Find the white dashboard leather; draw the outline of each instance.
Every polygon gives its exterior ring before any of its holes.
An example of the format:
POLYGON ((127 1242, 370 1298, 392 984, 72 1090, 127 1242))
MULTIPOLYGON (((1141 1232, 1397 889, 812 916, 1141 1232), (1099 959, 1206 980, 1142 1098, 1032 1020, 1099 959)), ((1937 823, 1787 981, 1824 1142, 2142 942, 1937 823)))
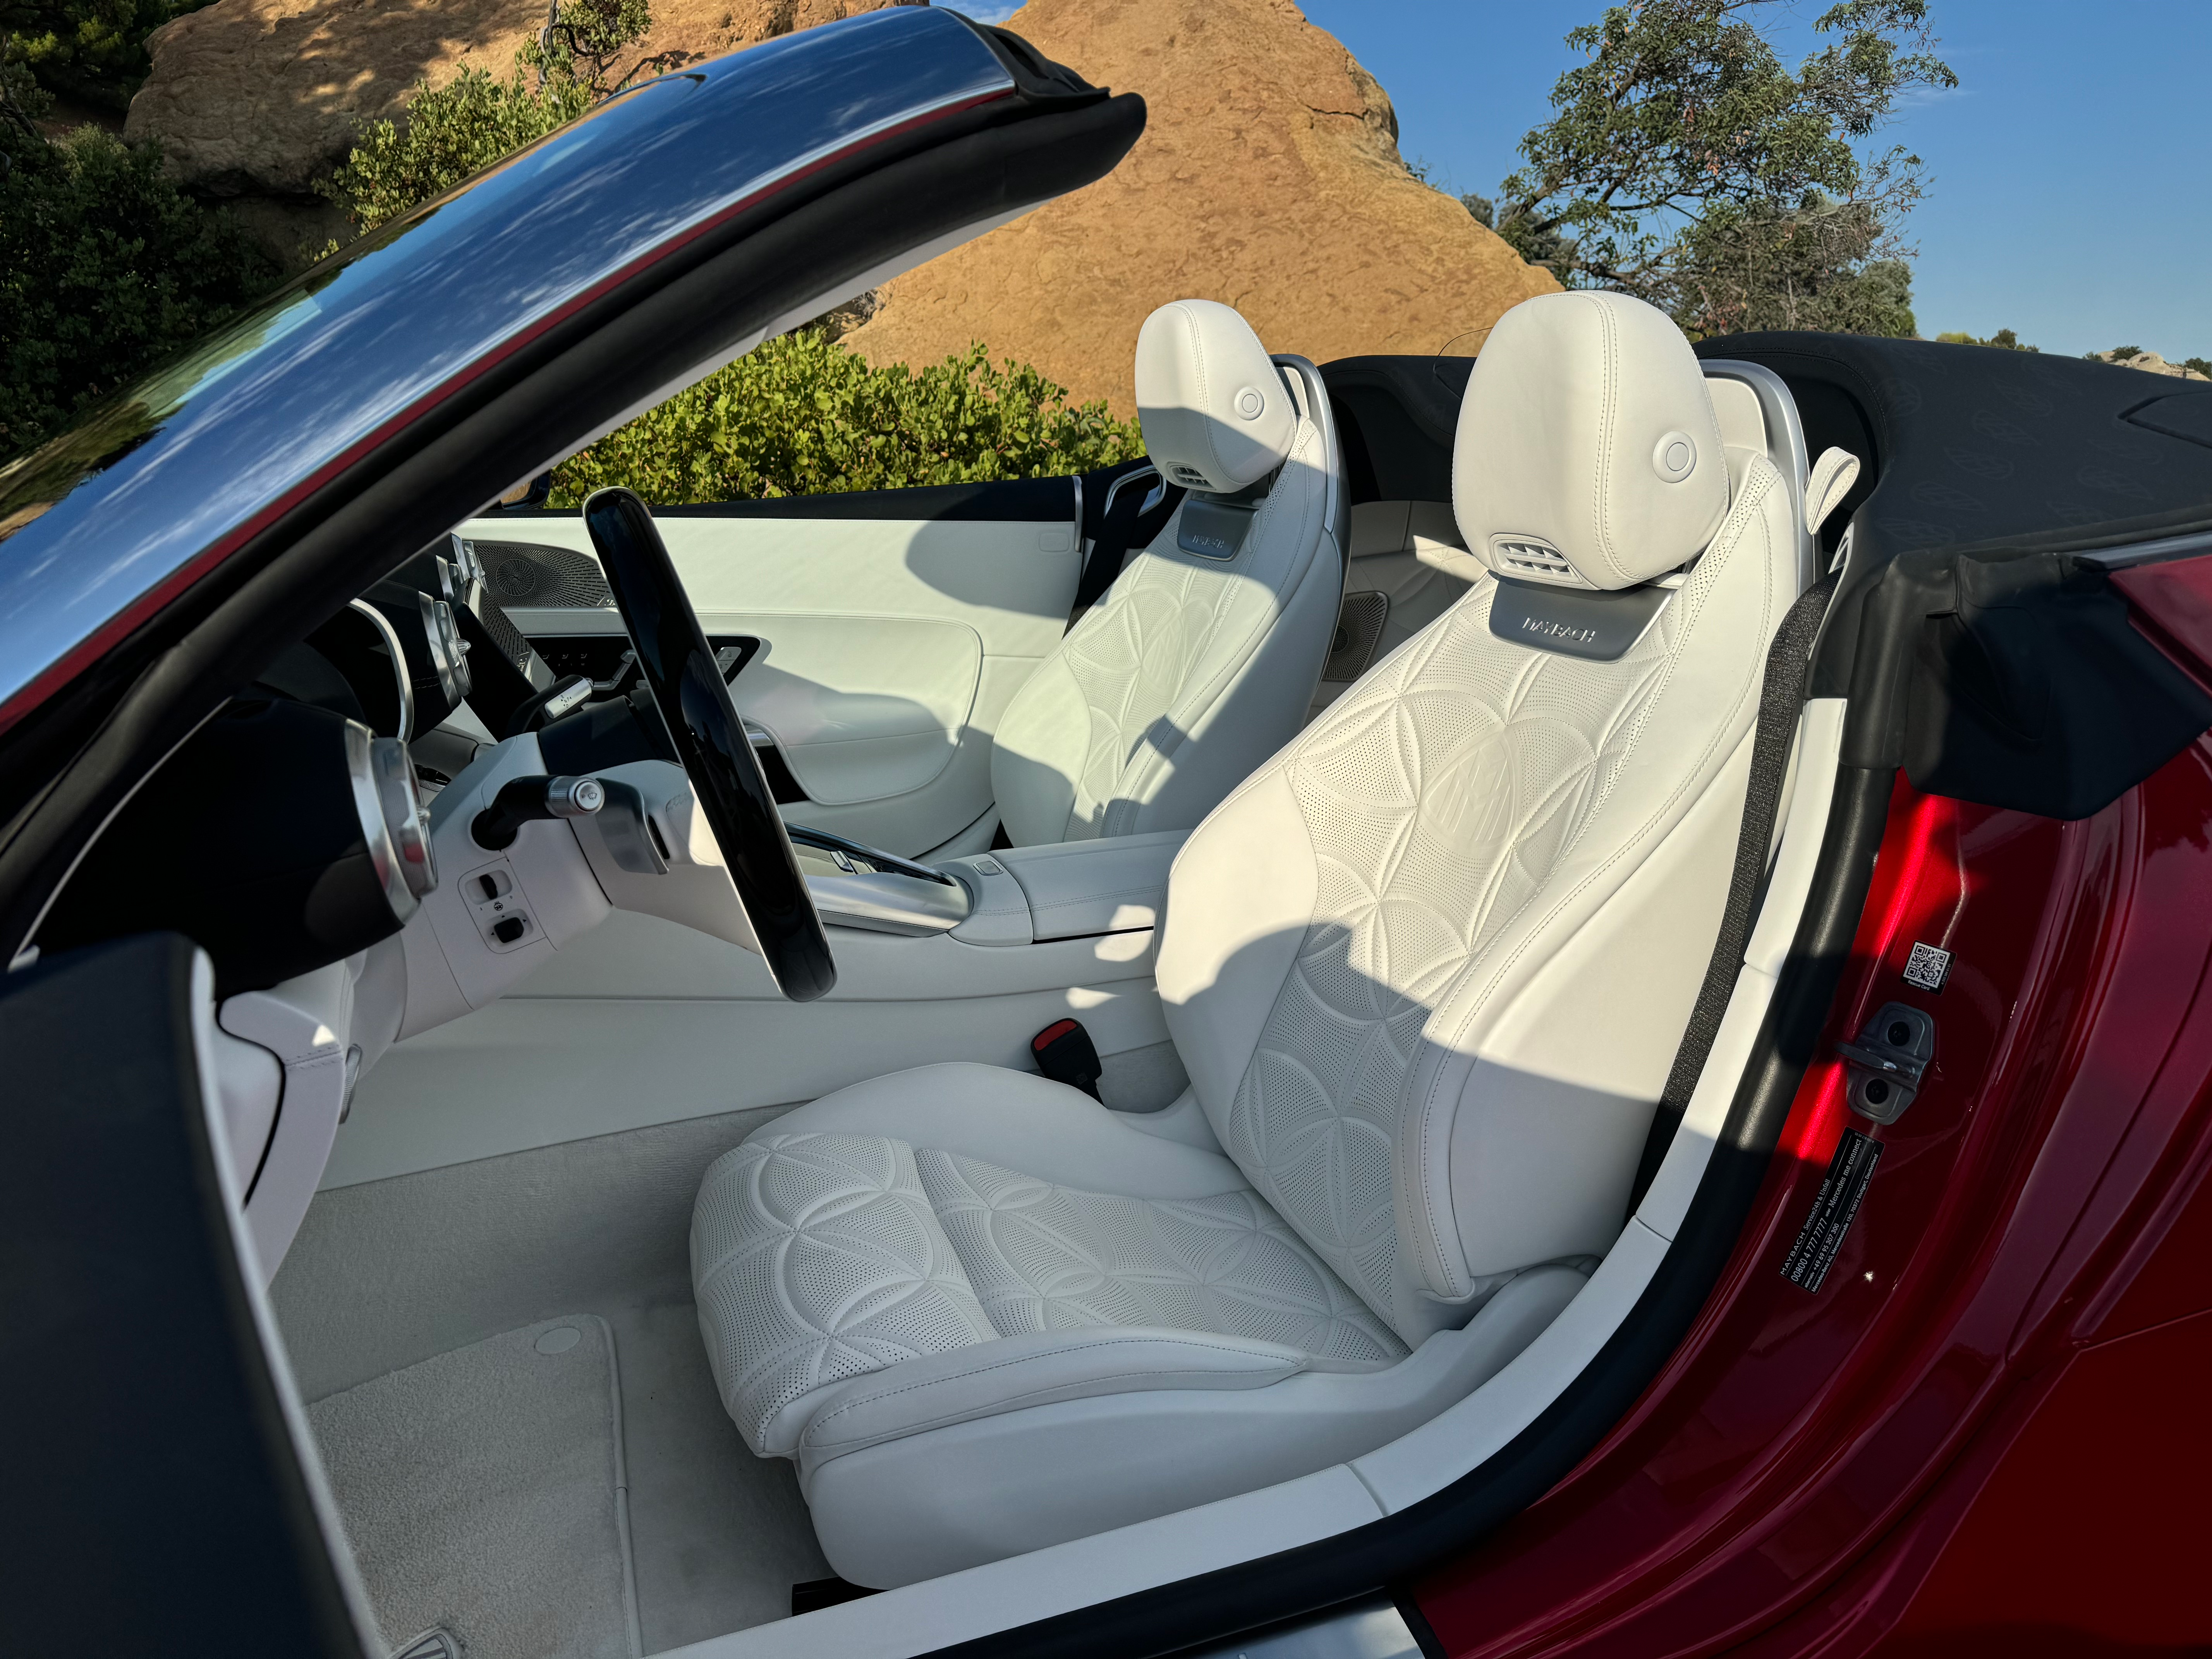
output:
MULTIPOLYGON (((790 805, 785 816, 911 858, 945 842, 990 812, 992 734, 1013 694, 1061 638, 1079 563, 1072 516, 1051 521, 670 515, 658 524, 703 626, 710 634, 751 633, 769 640, 769 652, 749 665, 732 690, 747 714, 754 672, 771 666, 794 678, 767 722, 772 731, 798 718, 815 753, 793 763, 796 775, 837 797, 790 805), (946 628, 966 630, 946 653, 921 649, 946 628), (857 732, 853 747, 835 741, 838 726, 853 722, 886 728, 857 732), (821 708, 801 713, 808 685, 820 688, 821 708), (948 669, 970 661, 966 686, 953 684, 948 669)), ((527 538, 592 556, 580 519, 562 515, 531 519, 526 532, 496 516, 465 524, 462 534, 487 540, 527 538)), ((530 635, 621 635, 615 611, 532 608, 509 613, 530 635)))
POLYGON ((717 629, 752 635, 766 642, 730 687, 738 712, 769 732, 811 802, 842 806, 908 793, 927 785, 949 765, 971 714, 983 666, 983 644, 974 627, 947 621, 848 615, 723 612, 717 618, 717 629))
MULTIPOLYGON (((1285 1480, 1370 1450, 1466 1394, 1557 1315, 1624 1224, 1629 1178, 1721 920, 1767 643, 1797 588, 1795 501, 1769 459, 1753 455, 1709 538, 1684 548, 1686 511, 1662 508, 1651 543, 1624 515, 1643 498, 1585 433, 1697 433, 1698 461, 1672 457, 1698 491, 1729 473, 1701 377, 1673 325, 1608 301, 1492 333, 1469 388, 1455 464, 1462 501, 1537 499, 1522 483, 1489 492, 1468 473, 1498 463, 1483 443, 1535 399, 1565 451, 1510 459, 1598 505, 1582 539, 1573 505, 1539 520, 1610 586, 1696 561, 1639 639, 1611 663, 1542 651, 1489 629, 1498 578, 1484 574, 1443 617, 1385 659, 1201 823, 1173 864, 1157 977, 1170 1028, 1206 1121, 1224 1152, 1128 1127, 1074 1091, 988 1068, 941 1066, 878 1078, 799 1109, 763 1133, 848 1135, 907 1149, 935 1235, 896 1258, 904 1285, 942 1248, 960 1263, 962 1303, 1001 1334, 897 1358, 780 1406, 775 1445, 792 1443, 830 1560, 854 1583, 892 1585, 1285 1480), (1116 1341, 1083 1357, 1023 1345, 1104 1330, 1116 1341), (1189 1267, 1218 1249, 1237 1264, 1193 1292, 1189 1267), (1201 1336, 1235 1352, 1200 1361, 1181 1347, 1201 1336)), ((734 1324, 783 1319, 794 1297, 765 1284, 739 1293, 701 1282, 710 1352, 739 1352, 734 1324)), ((732 1194, 709 1180, 694 1237, 770 1225, 732 1220, 732 1194)), ((868 1168, 903 1170, 896 1151, 876 1151, 868 1168)))
POLYGON ((1294 734, 1312 695, 1341 599, 1343 564, 1339 540, 1342 483, 1334 427, 1316 370, 1291 359, 1286 380, 1298 390, 1298 416, 1279 473, 1233 557, 1223 559, 1184 551, 1177 544, 1188 499, 1150 546, 1133 555, 1106 594, 1064 638, 1015 696, 999 726, 992 767, 994 790, 1008 839, 1018 847, 1192 827, 1242 778, 1294 734))

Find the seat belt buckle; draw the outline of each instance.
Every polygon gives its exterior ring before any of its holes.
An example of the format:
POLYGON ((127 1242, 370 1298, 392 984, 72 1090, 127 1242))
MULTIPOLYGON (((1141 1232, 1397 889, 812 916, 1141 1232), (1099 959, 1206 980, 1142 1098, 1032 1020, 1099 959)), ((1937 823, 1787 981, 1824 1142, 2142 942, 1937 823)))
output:
POLYGON ((1103 1068, 1088 1030, 1074 1018, 1063 1018, 1044 1028, 1031 1039, 1030 1047, 1040 1073, 1052 1080, 1079 1089, 1095 1099, 1101 1099, 1097 1085, 1103 1068))

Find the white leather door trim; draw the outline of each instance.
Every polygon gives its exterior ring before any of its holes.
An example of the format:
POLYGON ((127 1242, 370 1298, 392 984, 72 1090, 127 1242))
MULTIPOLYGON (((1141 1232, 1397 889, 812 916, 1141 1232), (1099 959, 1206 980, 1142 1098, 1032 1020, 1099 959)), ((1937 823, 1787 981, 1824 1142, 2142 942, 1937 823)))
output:
MULTIPOLYGON (((999 720, 1016 693, 1060 640, 1079 571, 1079 556, 1067 518, 1038 521, 729 518, 669 514, 657 522, 707 631, 757 634, 769 642, 734 687, 741 709, 775 734, 793 774, 813 799, 787 808, 787 817, 908 857, 934 848, 984 817, 993 805, 989 759, 999 720), (775 683, 779 673, 812 685, 775 683)), ((474 520, 459 528, 470 538, 534 542, 591 554, 579 517, 474 520)), ((517 619, 530 633, 620 633, 614 611, 533 611, 517 619)))

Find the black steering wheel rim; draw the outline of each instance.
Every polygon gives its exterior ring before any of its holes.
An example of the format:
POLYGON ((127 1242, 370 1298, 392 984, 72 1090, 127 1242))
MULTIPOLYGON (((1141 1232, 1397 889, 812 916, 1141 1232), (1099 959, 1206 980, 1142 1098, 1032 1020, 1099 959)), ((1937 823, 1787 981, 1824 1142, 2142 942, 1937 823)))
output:
POLYGON ((726 867, 777 986, 791 1001, 811 1001, 832 989, 836 975, 830 945, 769 787, 698 621, 646 503, 626 488, 599 489, 585 501, 581 514, 653 695, 697 800, 722 850, 726 867))

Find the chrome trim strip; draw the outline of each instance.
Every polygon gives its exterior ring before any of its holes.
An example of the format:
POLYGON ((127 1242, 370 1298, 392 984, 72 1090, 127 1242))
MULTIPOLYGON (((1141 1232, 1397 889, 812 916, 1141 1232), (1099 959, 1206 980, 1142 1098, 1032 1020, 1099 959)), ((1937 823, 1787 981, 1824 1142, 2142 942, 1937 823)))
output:
POLYGON ((967 918, 971 905, 966 888, 955 881, 940 885, 886 871, 872 872, 806 873, 806 886, 824 924, 913 937, 950 932, 967 918))
POLYGON ((416 909, 419 901, 403 874, 400 857, 394 845, 374 769, 372 745, 376 739, 368 727, 349 719, 344 726, 346 761, 360 828, 375 874, 395 917, 404 923, 416 909))
POLYGON ((2162 538, 2108 550, 2088 550, 2075 555, 2078 562, 2106 571, 2142 565, 2212 556, 2212 531, 2162 538))
POLYGON ((426 642, 444 699, 455 706, 465 700, 472 688, 463 644, 450 603, 418 591, 418 605, 425 630, 426 642))
MULTIPOLYGON (((1084 534, 1084 481, 1081 475, 1073 475, 1071 479, 1073 488, 1073 543, 1076 556, 1076 580, 1079 586, 1090 553, 1084 534)), ((1110 490, 1108 500, 1109 504, 1113 495, 1110 490)))
POLYGON ((401 876, 416 898, 425 897, 437 887, 439 879, 423 804, 410 757, 405 745, 392 739, 377 738, 370 744, 372 770, 376 777, 386 825, 397 851, 401 876))
POLYGON ((399 705, 398 739, 404 744, 412 740, 415 713, 412 684, 403 645, 392 623, 378 608, 363 599, 356 599, 349 602, 349 608, 368 618, 382 636, 394 665, 399 705))
POLYGON ((1376 1597, 1335 1611, 1198 1650, 1188 1659, 1419 1659, 1421 1645, 1396 1604, 1387 1597, 1376 1597))
MULTIPOLYGON (((1811 461, 1799 411, 1786 383, 1775 372, 1763 365, 1739 360, 1710 359, 1700 362, 1706 377, 1732 379, 1749 386, 1757 397, 1771 434, 1778 425, 1792 465, 1786 480, 1791 491, 1792 521, 1800 550, 1801 592, 1821 580, 1816 538, 1804 529, 1804 490, 1809 477, 1811 461)), ((1874 457, 1860 457, 1863 465, 1872 467, 1874 457)))
POLYGON ((0 727, 13 722, 187 587, 362 457, 578 312, 825 162, 933 118, 1014 94, 1016 81, 973 27, 938 7, 897 6, 805 30, 632 88, 456 190, 335 255, 179 359, 131 386, 42 449, 0 470, 0 727))

